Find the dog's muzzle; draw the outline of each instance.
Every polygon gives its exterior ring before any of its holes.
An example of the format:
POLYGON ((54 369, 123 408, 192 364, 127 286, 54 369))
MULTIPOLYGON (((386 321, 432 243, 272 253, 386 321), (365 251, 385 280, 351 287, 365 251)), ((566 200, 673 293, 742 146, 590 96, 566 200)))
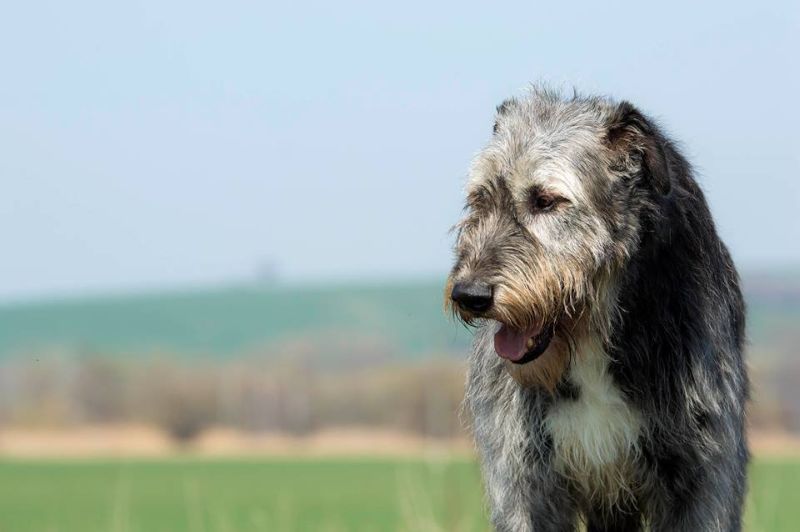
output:
POLYGON ((454 284, 451 294, 451 299, 457 306, 464 310, 474 314, 481 314, 487 311, 491 308, 493 301, 493 290, 490 285, 477 281, 462 281, 454 284))

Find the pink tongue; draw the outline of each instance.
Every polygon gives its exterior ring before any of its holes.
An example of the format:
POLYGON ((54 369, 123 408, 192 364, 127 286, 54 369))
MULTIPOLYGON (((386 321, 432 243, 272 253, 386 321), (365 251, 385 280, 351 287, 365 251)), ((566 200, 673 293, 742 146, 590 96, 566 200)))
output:
POLYGON ((503 324, 500 329, 495 335, 494 340, 495 350, 500 357, 513 361, 517 361, 521 359, 527 350, 527 340, 532 337, 536 336, 540 331, 541 327, 533 327, 525 331, 516 331, 503 324))

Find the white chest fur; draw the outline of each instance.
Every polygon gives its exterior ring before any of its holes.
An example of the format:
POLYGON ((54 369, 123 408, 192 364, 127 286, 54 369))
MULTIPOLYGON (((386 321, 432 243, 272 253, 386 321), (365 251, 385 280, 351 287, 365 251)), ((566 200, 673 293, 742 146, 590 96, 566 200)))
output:
POLYGON ((545 425, 553 440, 557 468, 564 474, 578 483, 590 497, 601 496, 610 502, 630 491, 631 465, 638 451, 637 441, 642 429, 642 420, 639 412, 624 401, 623 395, 608 372, 608 358, 598 341, 583 342, 569 370, 568 378, 579 390, 579 397, 574 400, 562 400, 553 405, 545 419, 545 425))

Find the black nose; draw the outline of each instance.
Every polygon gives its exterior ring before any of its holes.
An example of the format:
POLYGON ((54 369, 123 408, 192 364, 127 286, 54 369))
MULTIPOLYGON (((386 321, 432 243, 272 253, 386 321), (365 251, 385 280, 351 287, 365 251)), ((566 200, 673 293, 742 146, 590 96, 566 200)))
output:
POLYGON ((490 285, 484 283, 473 281, 468 282, 459 282, 454 285, 451 294, 451 299, 462 308, 469 311, 478 313, 487 311, 491 307, 493 299, 493 291, 490 285))

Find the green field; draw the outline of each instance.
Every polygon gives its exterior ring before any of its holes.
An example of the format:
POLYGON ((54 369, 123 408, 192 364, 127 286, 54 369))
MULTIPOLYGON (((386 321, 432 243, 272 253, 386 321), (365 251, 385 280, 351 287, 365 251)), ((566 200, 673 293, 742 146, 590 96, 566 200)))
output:
MULTIPOLYGON (((118 532, 349 531, 487 531, 481 500, 479 473, 474 463, 466 460, 391 460, 387 459, 293 460, 225 460, 168 459, 162 460, 70 461, 0 461, 0 532, 118 532)), ((760 460, 753 467, 747 513, 748 531, 800 531, 800 461, 760 460)))

